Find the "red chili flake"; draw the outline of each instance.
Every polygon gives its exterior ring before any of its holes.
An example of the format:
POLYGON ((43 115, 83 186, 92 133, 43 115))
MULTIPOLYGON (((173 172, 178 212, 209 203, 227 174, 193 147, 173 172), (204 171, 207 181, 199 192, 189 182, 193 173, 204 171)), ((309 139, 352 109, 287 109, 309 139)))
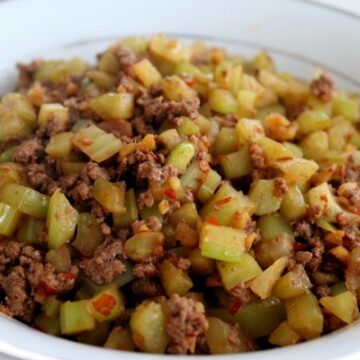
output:
POLYGON ((320 194, 320 198, 322 201, 327 203, 328 201, 328 199, 326 195, 322 194, 321 196, 320 194))
POLYGON ((294 158, 290 156, 286 156, 284 157, 278 158, 277 161, 286 161, 291 160, 294 158))
POLYGON ((229 308, 229 312, 232 316, 236 314, 237 312, 241 307, 244 303, 242 300, 237 298, 231 304, 229 308))
POLYGON ((98 300, 92 301, 92 304, 95 310, 105 316, 109 316, 111 314, 111 310, 113 309, 116 304, 116 301, 114 297, 110 295, 106 294, 102 294, 98 300))
POLYGON ((215 203, 215 207, 217 204, 217 206, 221 206, 231 201, 233 199, 231 198, 233 197, 229 196, 227 197, 226 197, 222 199, 221 199, 215 203))
POLYGON ((44 281, 40 281, 38 285, 38 290, 40 294, 43 294, 47 296, 51 296, 56 294, 56 289, 51 287, 45 282, 44 281))
POLYGON ((167 197, 173 200, 176 200, 177 199, 177 195, 175 190, 171 188, 169 188, 165 190, 164 193, 167 197))
POLYGON ((206 219, 206 223, 207 222, 214 225, 219 225, 217 218, 214 217, 214 216, 210 216, 206 219))
POLYGON ((194 78, 189 78, 185 80, 186 84, 191 87, 195 84, 195 82, 194 78))
POLYGON ((296 252, 302 250, 305 246, 306 245, 298 242, 295 242, 293 246, 293 250, 296 252))
POLYGON ((61 276, 62 280, 67 281, 74 279, 74 274, 70 272, 66 272, 68 273, 63 273, 61 276))

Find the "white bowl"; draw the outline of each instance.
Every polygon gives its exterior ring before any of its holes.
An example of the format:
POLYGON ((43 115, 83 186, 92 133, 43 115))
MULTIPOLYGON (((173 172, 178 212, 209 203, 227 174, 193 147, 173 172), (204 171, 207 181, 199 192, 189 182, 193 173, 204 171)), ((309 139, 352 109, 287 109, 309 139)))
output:
MULTIPOLYGON (((11 89, 16 75, 14 64, 18 61, 24 62, 37 57, 57 58, 79 55, 91 60, 97 52, 119 37, 137 34, 148 35, 160 32, 186 39, 197 39, 226 46, 234 52, 250 55, 262 48, 268 49, 281 69, 292 72, 303 78, 310 78, 316 68, 322 68, 333 74, 339 87, 360 90, 360 54, 357 49, 360 31, 360 18, 355 15, 316 4, 310 1, 288 0, 138 0, 129 1, 119 0, 68 0, 56 1, 38 0, 16 1, 0 2, 0 93, 11 89)), ((115 351, 84 345, 43 334, 4 316, 0 316, 0 352, 23 359, 38 360, 82 360, 149 359, 158 359, 159 355, 153 355, 115 351)), ((234 359, 239 357, 243 360, 294 360, 315 359, 319 360, 360 359, 360 324, 356 324, 322 338, 290 347, 238 355, 212 356, 217 359, 234 359)), ((204 359, 194 355, 192 359, 204 359)), ((182 355, 175 359, 184 360, 182 355)))

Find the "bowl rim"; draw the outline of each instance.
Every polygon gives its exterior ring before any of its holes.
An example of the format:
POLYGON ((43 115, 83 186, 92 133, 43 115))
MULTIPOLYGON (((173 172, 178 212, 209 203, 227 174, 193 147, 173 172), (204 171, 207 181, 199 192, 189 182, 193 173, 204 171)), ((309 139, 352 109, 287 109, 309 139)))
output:
MULTIPOLYGON (((103 360, 110 360, 117 359, 120 353, 129 360, 139 360, 143 358, 153 360, 163 357, 169 357, 181 360, 187 359, 187 355, 171 355, 140 353, 108 349, 75 342, 43 333, 25 325, 0 313, 0 358, 2 353, 19 359, 38 360, 67 360, 102 357, 103 360), (33 338, 40 347, 36 349, 27 342, 25 347, 20 345, 22 338, 33 338), (16 342, 13 337, 16 332, 16 342), (61 350, 66 346, 66 351, 61 350)), ((339 359, 339 355, 344 360, 355 360, 360 358, 360 351, 356 339, 360 334, 360 326, 356 326, 360 322, 356 322, 332 333, 310 341, 290 346, 241 354, 243 360, 275 360, 289 358, 293 360, 303 360, 304 356, 309 356, 310 360, 315 353, 318 360, 324 360, 339 359), (351 349, 351 353, 347 349, 351 349), (354 353, 353 349, 357 349, 354 353)), ((313 0, 281 0, 289 2, 298 2, 311 7, 316 7, 346 17, 360 21, 360 15, 349 10, 343 9, 327 3, 320 3, 313 0)), ((324 67, 359 86, 359 82, 336 70, 320 63, 324 67)), ((212 359, 221 360, 232 359, 240 354, 211 355, 212 359)), ((11 6, 25 0, 3 0, 0 4, 0 10, 7 6, 11 6)), ((235 40, 222 37, 217 38, 209 36, 208 39, 230 42, 237 42, 235 40)), ((316 65, 320 64, 308 58, 299 56, 298 59, 316 65)), ((270 50, 282 53, 288 56, 294 54, 275 48, 270 50)), ((192 355, 191 359, 198 360, 203 359, 204 355, 192 355)), ((67 44, 63 47, 75 46, 78 42, 67 44)), ((30 0, 34 2, 41 2, 41 0, 30 0)), ((206 38, 203 34, 199 36, 206 38)))

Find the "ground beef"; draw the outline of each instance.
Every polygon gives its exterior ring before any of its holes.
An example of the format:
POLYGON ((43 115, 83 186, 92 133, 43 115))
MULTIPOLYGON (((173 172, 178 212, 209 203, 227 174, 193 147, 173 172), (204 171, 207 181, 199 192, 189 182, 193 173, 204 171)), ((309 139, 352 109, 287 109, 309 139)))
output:
POLYGON ((176 240, 180 241, 180 243, 184 246, 189 247, 196 246, 198 242, 198 235, 197 231, 192 228, 184 221, 180 221, 177 225, 175 229, 175 236, 176 240))
POLYGON ((322 241, 317 235, 309 240, 310 245, 311 249, 310 251, 299 251, 295 252, 294 257, 295 262, 302 265, 307 269, 312 272, 317 270, 322 262, 325 249, 324 243, 322 241))
POLYGON ((44 127, 41 128, 37 130, 36 135, 39 138, 49 138, 55 134, 67 131, 69 128, 69 123, 60 120, 55 118, 48 118, 46 122, 44 127))
POLYGON ((89 277, 98 284, 105 284, 109 283, 118 275, 122 273, 126 270, 126 265, 122 262, 123 254, 123 244, 120 240, 110 241, 106 241, 96 249, 93 258, 89 259, 82 260, 79 265, 80 269, 89 277))
POLYGON ((299 251, 294 254, 294 256, 295 262, 305 267, 312 259, 312 253, 309 251, 299 251))
POLYGON ((248 303, 252 300, 254 299, 254 295, 250 289, 243 283, 241 283, 236 286, 230 290, 230 296, 231 294, 229 309, 232 314, 239 310, 240 308, 248 303))
POLYGON ((306 220, 298 220, 300 221, 295 221, 292 225, 295 237, 301 237, 307 240, 309 240, 312 238, 314 231, 313 233, 313 228, 311 224, 306 220))
POLYGON ((199 115, 198 110, 199 110, 200 102, 198 98, 190 99, 185 99, 178 102, 172 101, 166 101, 162 96, 154 97, 145 94, 137 99, 137 103, 143 110, 143 118, 145 122, 158 124, 165 120, 171 121, 176 118, 182 116, 186 116, 191 118, 195 118, 199 115))
POLYGON ((29 183, 33 188, 43 193, 52 194, 55 189, 59 186, 57 182, 53 180, 53 179, 49 174, 47 168, 44 164, 40 164, 34 163, 35 164, 30 164, 26 166, 26 172, 29 183))
POLYGON ((141 193, 140 193, 137 198, 137 204, 139 208, 139 209, 143 209, 147 207, 151 207, 154 205, 155 201, 155 200, 151 191, 149 190, 146 191, 141 193))
POLYGON ((329 286, 325 284, 319 284, 321 285, 317 285, 314 290, 315 295, 319 298, 327 296, 330 296, 331 292, 331 290, 329 286))
POLYGON ((15 263, 18 258, 19 258, 22 247, 22 244, 14 241, 10 241, 10 242, 0 248, 0 273, 2 273, 5 269, 7 265, 15 263))
POLYGON ((17 64, 17 68, 19 72, 17 87, 18 91, 20 89, 24 89, 28 88, 31 84, 33 80, 33 77, 35 73, 39 68, 40 67, 42 62, 38 60, 34 60, 36 61, 33 61, 29 64, 25 64, 19 63, 17 64))
POLYGON ((342 183, 353 182, 355 182, 359 181, 360 175, 360 168, 357 164, 353 156, 350 156, 345 166, 342 176, 342 183))
POLYGON ((78 274, 78 268, 72 265, 68 273, 58 273, 53 265, 49 263, 44 264, 37 262, 33 262, 30 266, 27 273, 28 280, 32 287, 35 291, 35 299, 40 302, 45 296, 61 294, 65 293, 69 291, 74 287, 76 278, 78 274))
POLYGON ((343 238, 343 243, 344 247, 351 251, 355 248, 360 246, 360 231, 357 223, 353 225, 347 225, 341 229, 345 232, 345 234, 343 238))
POLYGON ((138 116, 139 117, 135 117, 131 122, 131 125, 137 135, 138 134, 144 136, 148 134, 155 134, 155 130, 154 129, 150 124, 146 123, 142 117, 138 116))
POLYGON ((134 276, 140 278, 152 277, 158 275, 158 270, 155 264, 151 262, 147 262, 145 263, 139 263, 135 264, 132 270, 134 276))
POLYGON ((97 163, 91 161, 86 164, 86 168, 87 174, 90 179, 94 181, 100 178, 103 179, 109 180, 109 172, 104 168, 99 166, 97 163))
POLYGON ((104 121, 96 125, 100 128, 105 131, 109 133, 111 133, 118 138, 121 138, 122 136, 126 136, 130 138, 133 136, 131 124, 127 121, 123 120, 118 120, 114 121, 104 121))
POLYGON ((44 155, 44 148, 42 144, 40 142, 38 138, 35 137, 28 140, 26 140, 18 146, 14 155, 13 159, 14 161, 19 163, 28 164, 37 160, 40 156, 44 155))
POLYGON ((90 200, 93 198, 93 186, 85 183, 81 182, 73 188, 69 193, 68 195, 74 199, 80 202, 90 200))
POLYGON ((160 231, 162 227, 162 223, 160 219, 156 216, 151 216, 143 220, 135 220, 131 226, 134 234, 145 230, 143 229, 146 228, 151 231, 156 231, 156 232, 160 231))
POLYGON ((279 177, 276 177, 274 180, 274 195, 277 197, 281 197, 285 195, 288 191, 288 187, 286 182, 283 178, 279 177))
POLYGON ((320 218, 322 214, 322 210, 319 206, 315 205, 309 205, 306 209, 306 216, 307 220, 311 223, 314 223, 316 219, 320 218))
POLYGON ((248 147, 248 152, 252 163, 254 168, 257 169, 264 169, 266 166, 265 154, 260 146, 254 143, 250 143, 248 147))
POLYGON ((359 184, 353 183, 352 186, 345 188, 341 195, 345 198, 350 206, 354 206, 358 208, 360 208, 360 188, 359 184))
POLYGON ((159 282, 153 279, 147 278, 138 278, 140 279, 135 279, 132 283, 132 291, 137 298, 144 298, 155 297, 159 296, 163 294, 163 292, 159 283, 159 282))
POLYGON ((173 295, 166 303, 168 312, 168 320, 166 325, 166 329, 169 339, 168 353, 173 354, 181 354, 194 353, 197 339, 200 335, 204 334, 207 329, 208 325, 206 318, 204 314, 204 309, 202 304, 191 299, 181 297, 177 295, 173 295))
POLYGON ((140 182, 145 179, 152 184, 158 184, 160 185, 167 181, 171 176, 176 176, 178 173, 177 169, 172 165, 166 165, 162 166, 154 161, 147 161, 139 164, 137 172, 137 178, 140 182))
POLYGON ((137 61, 137 57, 135 55, 127 46, 121 44, 116 47, 115 52, 114 52, 118 59, 121 67, 123 70, 127 72, 131 66, 132 65, 137 61))
POLYGON ((322 101, 327 102, 331 100, 332 98, 333 91, 334 85, 333 81, 328 75, 324 74, 322 74, 319 78, 312 81, 310 85, 310 90, 316 97, 322 101))
POLYGON ((22 266, 15 266, 8 275, 4 277, 0 276, 0 288, 4 288, 3 289, 6 295, 5 300, 7 306, 12 315, 18 317, 26 322, 30 322, 32 318, 33 313, 35 304, 33 299, 27 294, 26 287, 27 287, 25 271, 22 266))
POLYGON ((77 182, 79 179, 79 174, 75 173, 67 175, 66 175, 59 178, 59 182, 61 187, 64 191, 66 193, 73 187, 74 187, 77 182))

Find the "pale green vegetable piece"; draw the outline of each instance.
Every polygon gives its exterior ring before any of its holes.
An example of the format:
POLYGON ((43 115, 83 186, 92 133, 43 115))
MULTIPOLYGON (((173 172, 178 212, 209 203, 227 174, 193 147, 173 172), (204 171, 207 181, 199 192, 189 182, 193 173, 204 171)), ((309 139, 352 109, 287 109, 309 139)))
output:
POLYGON ((168 342, 168 337, 165 330, 166 320, 162 305, 153 301, 146 301, 137 306, 131 316, 130 325, 135 345, 142 351, 153 353, 164 353, 168 342))
POLYGON ((194 157, 195 153, 195 147, 192 143, 188 142, 181 142, 174 147, 170 153, 167 158, 167 164, 175 166, 179 171, 185 171, 192 158, 194 157))
POLYGON ((4 203, 0 203, 0 234, 6 236, 11 236, 15 232, 18 225, 21 217, 21 213, 14 207, 4 203))
POLYGON ((106 120, 128 119, 133 116, 134 108, 134 95, 130 93, 124 93, 108 93, 101 96, 90 101, 90 107, 97 115, 106 120))
POLYGON ((287 315, 288 322, 291 327, 304 338, 308 340, 319 337, 323 330, 323 326, 324 318, 315 296, 310 292, 303 294, 303 295, 286 300, 285 304, 287 315))
POLYGON ((201 228, 200 237, 200 245, 201 253, 203 256, 228 262, 236 262, 240 261, 245 250, 245 239, 247 235, 244 231, 224 226, 219 226, 208 223, 204 223, 201 228))
POLYGON ((60 192, 60 190, 56 190, 50 199, 49 204, 47 216, 48 238, 48 247, 51 249, 57 248, 71 241, 74 235, 79 215, 76 209, 73 208, 67 199, 65 195, 60 192))

